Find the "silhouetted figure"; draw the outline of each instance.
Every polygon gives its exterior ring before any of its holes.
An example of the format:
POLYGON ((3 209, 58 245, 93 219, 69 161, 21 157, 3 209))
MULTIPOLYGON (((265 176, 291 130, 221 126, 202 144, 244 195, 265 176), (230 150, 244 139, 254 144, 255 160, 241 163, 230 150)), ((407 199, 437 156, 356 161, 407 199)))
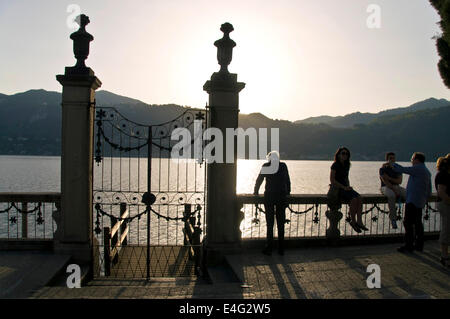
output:
MULTIPOLYGON (((384 165, 380 168, 379 172, 381 183, 381 193, 387 197, 388 201, 389 212, 389 216, 391 223, 392 229, 397 229, 396 206, 396 202, 400 200, 406 201, 406 189, 400 186, 402 182, 402 174, 393 171, 393 169, 389 166, 384 166, 384 165)), ((395 153, 389 151, 386 155, 386 164, 391 163, 391 164, 395 163, 396 158, 395 153)))
POLYGON ((264 163, 255 183, 254 194, 257 195, 260 187, 265 178, 265 182, 264 203, 267 228, 267 241, 266 246, 263 251, 264 254, 271 255, 273 247, 273 238, 274 216, 276 215, 278 234, 278 253, 283 256, 284 252, 284 226, 286 218, 285 211, 288 204, 286 198, 291 192, 290 178, 286 164, 280 161, 280 157, 277 151, 272 151, 267 156, 268 162, 264 163), (276 172, 270 171, 269 166, 279 167, 276 172))
POLYGON ((424 232, 422 220, 422 210, 431 194, 431 175, 425 164, 425 154, 416 151, 411 157, 412 167, 403 167, 396 163, 389 163, 385 164, 386 168, 388 166, 392 167, 395 172, 408 174, 409 176, 407 187, 406 201, 404 221, 405 233, 405 245, 397 249, 400 252, 413 252, 414 249, 419 251, 423 251, 424 241, 424 232))
POLYGON ((448 248, 450 244, 450 238, 449 234, 450 230, 450 164, 449 159, 443 157, 439 157, 437 161, 437 168, 438 172, 435 178, 435 186, 437 191, 438 199, 437 207, 439 211, 440 215, 440 235, 439 240, 441 248, 441 256, 440 260, 442 264, 447 267, 450 267, 449 261, 450 259, 448 255, 448 248))
POLYGON ((331 167, 330 179, 331 185, 339 189, 338 195, 340 202, 349 202, 349 211, 351 219, 350 224, 357 233, 368 230, 362 222, 362 200, 360 194, 355 191, 350 185, 349 179, 350 161, 351 155, 349 149, 345 147, 341 147, 335 152, 334 161, 331 167))

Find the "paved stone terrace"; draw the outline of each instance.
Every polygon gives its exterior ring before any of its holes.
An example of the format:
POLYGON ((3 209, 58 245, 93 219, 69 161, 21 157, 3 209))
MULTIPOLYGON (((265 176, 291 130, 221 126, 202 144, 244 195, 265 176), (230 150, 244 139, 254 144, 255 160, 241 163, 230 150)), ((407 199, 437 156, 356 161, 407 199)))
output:
POLYGON ((439 261, 439 245, 437 241, 427 241, 424 252, 416 252, 412 254, 403 254, 396 251, 398 244, 390 244, 363 246, 330 247, 293 249, 287 250, 285 256, 279 256, 275 253, 271 257, 263 255, 257 250, 245 250, 242 255, 228 256, 229 262, 240 280, 209 282, 204 279, 187 278, 171 279, 154 279, 149 282, 144 281, 96 280, 79 289, 69 289, 65 287, 46 287, 30 292, 29 298, 142 298, 187 299, 191 298, 246 299, 277 299, 281 298, 298 299, 317 299, 342 298, 359 299, 382 298, 417 298, 421 299, 450 298, 450 270, 443 267, 439 261), (381 289, 368 289, 365 280, 370 274, 366 272, 368 264, 378 264, 381 268, 381 289))

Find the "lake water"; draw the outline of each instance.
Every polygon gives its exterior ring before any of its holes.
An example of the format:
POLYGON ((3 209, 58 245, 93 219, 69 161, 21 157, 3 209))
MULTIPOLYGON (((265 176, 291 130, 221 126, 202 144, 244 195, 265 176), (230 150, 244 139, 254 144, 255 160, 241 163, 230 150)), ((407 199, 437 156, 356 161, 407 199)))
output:
MULTIPOLYGON (((104 210, 118 217, 119 213, 117 205, 107 205, 123 201, 134 202, 130 199, 147 190, 147 159, 126 158, 104 158, 100 165, 94 165, 94 201, 105 203, 103 206, 104 210)), ((166 205, 153 205, 160 214, 167 217, 178 218, 183 216, 184 206, 177 202, 182 194, 190 193, 194 195, 201 194, 204 187, 204 166, 195 165, 192 161, 184 162, 165 159, 152 159, 152 192, 157 194, 158 202, 166 205)), ((0 192, 60 192, 60 157, 22 156, 0 156, 0 192)), ((290 172, 292 194, 325 194, 328 190, 331 161, 290 161, 285 161, 290 172)), ((382 162, 363 162, 353 161, 350 173, 350 183, 360 194, 373 194, 379 193, 380 184, 378 174, 382 162)), ((305 215, 287 214, 291 222, 287 225, 286 237, 323 236, 328 224, 321 204, 319 214, 320 222, 315 224, 313 220, 315 216, 313 211, 305 215)), ((179 221, 169 221, 151 214, 151 244, 181 244, 183 236, 183 223, 179 221)), ((237 193, 252 193, 256 178, 264 161, 248 160, 238 160, 237 193)), ((252 222, 256 216, 254 206, 247 204, 244 208, 245 218, 241 228, 244 237, 265 237, 265 218, 259 218, 260 223, 256 224, 252 222)), ((12 213, 10 214, 0 214, 0 237, 21 237, 20 214, 12 213), (8 221, 15 216, 18 222, 14 225, 8 221)), ((131 224, 129 243, 137 243, 142 244, 146 242, 147 223, 145 218, 139 219, 135 218, 131 224)), ((39 237, 50 237, 54 228, 51 220, 51 208, 44 213, 45 229, 39 237)), ((383 221, 373 226, 372 233, 392 233, 383 213, 383 221)), ((146 208, 142 205, 131 205, 130 216, 136 216, 146 208)), ((35 224, 36 216, 29 221, 29 229, 34 229, 36 235, 43 227, 35 224)), ((433 191, 436 171, 435 163, 425 163, 432 173, 433 191)), ((109 216, 102 216, 99 220, 101 228, 110 226, 109 216)), ((351 234, 343 218, 340 225, 346 234, 351 234)), ((293 210, 300 211, 307 209, 305 205, 293 205, 293 210)), ((6 203, 0 203, 0 211, 6 208, 6 203)), ((404 176, 402 185, 406 186, 408 177, 404 176)), ((204 227, 204 213, 200 221, 204 227)), ((264 189, 264 183, 259 190, 261 194, 264 189)), ((409 163, 398 162, 403 165, 411 165, 409 163)), ((97 216, 94 209, 94 223, 97 216)), ((367 218, 375 216, 371 213, 367 218)), ((403 231, 401 226, 398 232, 403 231)), ((103 236, 99 235, 100 242, 103 236)))
MULTIPOLYGON (((60 157, 22 156, 0 156, 0 192, 60 192, 60 157)), ((329 178, 331 161, 301 161, 287 160, 286 162, 290 175, 292 187, 291 194, 322 194, 328 191, 329 178)), ((357 191, 363 194, 372 193, 379 193, 380 182, 379 184, 378 170, 383 162, 353 161, 350 173, 350 183, 357 191)), ((251 160, 238 160, 237 193, 252 193, 255 181, 263 161, 251 160)), ((136 176, 138 171, 125 163, 129 162, 128 158, 113 164, 112 169, 109 163, 103 165, 114 172, 120 164, 124 175, 121 179, 139 183, 141 191, 146 183, 146 167, 147 163, 145 159, 139 159, 139 171, 141 176, 136 176), (130 170, 136 171, 129 174, 130 170)), ((153 168, 154 166, 152 189, 163 189, 168 185, 160 185, 163 181, 160 175, 168 175, 167 165, 161 169, 157 159, 153 159, 153 168)), ((435 163, 427 162, 426 165, 432 174, 433 186, 436 173, 435 163)), ((197 178, 197 183, 201 183, 202 169, 198 169, 197 178)), ((404 176, 402 185, 406 186, 408 177, 404 176)), ((94 187, 100 187, 100 180, 97 178, 94 187)), ((101 175, 97 166, 96 169, 97 177, 101 175)), ((165 180, 174 180, 171 175, 165 180)), ((408 163, 398 162, 402 165, 411 165, 408 163)), ((181 171, 179 175, 185 175, 186 171, 181 171)), ((263 193, 264 183, 259 190, 263 193)), ((201 189, 202 185, 197 184, 197 188, 201 189)), ((174 182, 170 187, 177 187, 174 182)), ((122 189, 128 186, 121 185, 122 189)), ((132 184, 128 189, 133 189, 132 184)), ((134 191, 138 189, 136 184, 134 191)), ((132 162, 138 159, 131 159, 132 162)))

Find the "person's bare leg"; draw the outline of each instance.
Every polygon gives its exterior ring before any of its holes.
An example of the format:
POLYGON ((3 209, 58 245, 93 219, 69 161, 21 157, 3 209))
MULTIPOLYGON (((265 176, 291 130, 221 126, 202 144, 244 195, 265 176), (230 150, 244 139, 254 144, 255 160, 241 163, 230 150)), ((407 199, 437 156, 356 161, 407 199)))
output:
POLYGON ((358 199, 354 198, 350 201, 349 206, 349 211, 351 218, 352 222, 355 223, 356 223, 357 205, 357 200, 358 199))
POLYGON ((357 207, 356 206, 357 212, 356 211, 357 216, 358 224, 362 225, 362 199, 363 198, 360 197, 356 198, 357 204, 356 203, 357 207))
POLYGON ((357 207, 356 206, 357 211, 356 213, 358 221, 357 224, 359 228, 365 231, 366 231, 370 230, 363 224, 362 219, 362 199, 363 198, 359 197, 356 199, 357 207))

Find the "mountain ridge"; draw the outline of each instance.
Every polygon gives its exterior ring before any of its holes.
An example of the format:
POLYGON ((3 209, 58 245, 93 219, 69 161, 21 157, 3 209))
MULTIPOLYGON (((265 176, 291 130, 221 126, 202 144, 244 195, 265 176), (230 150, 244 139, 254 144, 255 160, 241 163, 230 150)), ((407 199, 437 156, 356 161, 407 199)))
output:
POLYGON ((298 120, 293 123, 300 124, 304 123, 313 124, 327 124, 333 127, 349 128, 359 124, 366 124, 375 119, 380 117, 406 113, 417 110, 422 110, 441 107, 450 105, 450 101, 443 99, 437 99, 433 97, 411 104, 410 106, 387 109, 376 113, 364 112, 365 113, 355 112, 340 116, 334 116, 325 115, 314 117, 310 117, 303 120, 298 120))
MULTIPOLYGON (((345 118, 353 118, 362 116, 377 117, 386 115, 401 114, 407 112, 450 105, 450 101, 443 98, 430 97, 430 98, 414 103, 408 106, 391 108, 385 109, 376 113, 366 112, 361 112, 357 111, 343 115, 332 116, 328 115, 323 115, 310 117, 300 120, 291 121, 296 124, 329 124, 333 126, 331 122, 345 118)), ((170 106, 180 108, 186 108, 191 106, 182 106, 171 103, 163 104, 149 104, 140 100, 132 98, 105 90, 100 90, 96 92, 96 97, 97 105, 104 106, 111 106, 123 104, 130 105, 146 105, 151 107, 160 106, 170 106)), ((9 94, 0 93, 0 98, 15 97, 25 97, 30 94, 44 96, 50 94, 57 98, 61 97, 62 93, 55 91, 50 91, 43 89, 31 89, 29 90, 8 95, 9 94)), ((260 116, 270 119, 260 112, 254 112, 252 113, 242 113, 240 114, 260 116)), ((338 125, 334 127, 350 127, 348 126, 340 126, 338 125)), ((364 123, 355 123, 358 124, 366 124, 364 123)))
MULTIPOLYGON (((450 136, 450 127, 447 122, 450 117, 450 106, 441 106, 447 104, 448 100, 432 98, 412 104, 412 108, 399 108, 383 111, 369 121, 345 127, 334 127, 328 123, 303 123, 272 119, 261 113, 239 114, 239 126, 245 129, 250 127, 259 128, 279 128, 280 136, 280 152, 283 159, 330 159, 338 146, 347 145, 352 151, 352 159, 369 160, 383 160, 385 151, 394 150, 399 154, 398 159, 408 160, 413 151, 423 151, 433 158, 441 154, 447 154, 450 149, 450 141, 443 137, 450 136)), ((37 89, 10 95, 0 95, 0 154, 29 155, 59 155, 61 150, 61 93, 37 89)), ((164 123, 177 117, 189 107, 172 104, 160 105, 150 105, 138 100, 119 95, 106 91, 98 91, 96 97, 97 106, 113 106, 128 119, 149 125, 164 123)))

